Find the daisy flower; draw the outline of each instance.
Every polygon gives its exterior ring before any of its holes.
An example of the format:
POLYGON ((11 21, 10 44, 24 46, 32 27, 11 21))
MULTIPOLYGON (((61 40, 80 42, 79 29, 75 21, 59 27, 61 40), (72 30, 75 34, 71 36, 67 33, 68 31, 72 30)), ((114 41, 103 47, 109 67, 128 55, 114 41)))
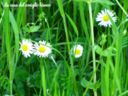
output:
POLYGON ((117 18, 115 15, 115 13, 113 11, 107 9, 103 10, 99 13, 98 14, 96 20, 96 21, 100 23, 98 25, 106 27, 110 26, 109 27, 113 24, 112 23, 110 19, 111 18, 113 22, 116 22, 117 18))
POLYGON ((83 46, 79 44, 77 45, 75 45, 72 50, 73 52, 74 57, 75 55, 75 58, 78 58, 82 56, 83 52, 83 46))
POLYGON ((49 53, 50 55, 52 51, 50 43, 49 43, 45 41, 39 41, 40 42, 35 44, 35 46, 34 44, 35 50, 34 54, 40 57, 48 57, 49 55, 49 53))
POLYGON ((23 39, 21 43, 20 44, 20 49, 18 50, 21 50, 23 55, 23 56, 27 58, 27 57, 31 57, 30 56, 33 52, 33 45, 31 41, 26 39, 23 39))

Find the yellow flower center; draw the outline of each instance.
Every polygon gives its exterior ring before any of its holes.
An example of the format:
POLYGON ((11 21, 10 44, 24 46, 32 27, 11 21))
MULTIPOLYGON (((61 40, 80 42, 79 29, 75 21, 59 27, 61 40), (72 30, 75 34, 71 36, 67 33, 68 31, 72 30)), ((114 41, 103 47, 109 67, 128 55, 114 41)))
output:
POLYGON ((109 16, 108 15, 104 15, 103 18, 104 21, 109 21, 109 16))
POLYGON ((81 49, 76 49, 75 52, 76 55, 79 55, 81 51, 79 50, 81 49))
POLYGON ((44 53, 46 51, 46 47, 44 45, 40 45, 39 50, 38 48, 39 52, 44 53))
POLYGON ((28 45, 27 44, 23 44, 22 46, 22 50, 25 51, 29 50, 28 49, 28 45))

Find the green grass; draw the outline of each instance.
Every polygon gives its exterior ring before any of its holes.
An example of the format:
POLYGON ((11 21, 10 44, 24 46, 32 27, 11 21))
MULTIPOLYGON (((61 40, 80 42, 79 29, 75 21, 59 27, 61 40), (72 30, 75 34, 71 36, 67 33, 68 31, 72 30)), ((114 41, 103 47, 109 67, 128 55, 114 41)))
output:
MULTIPOLYGON (((128 96, 128 5, 127 7, 128 1, 126 0, 43 0, 43 4, 51 4, 51 7, 43 8, 39 7, 34 9, 25 7, 13 8, 4 8, 3 6, 0 6, 0 96, 8 95, 21 96, 128 96), (32 55, 31 57, 27 58, 24 57, 19 49, 20 47, 20 43, 23 38, 31 39, 34 43, 43 40, 50 42, 52 46, 52 54, 47 58, 40 58, 36 56, 32 55), (112 26, 106 28, 98 25, 96 21, 96 17, 99 12, 104 9, 108 9, 112 10, 116 13, 117 19, 116 23, 113 22, 111 17, 112 26), (83 55, 77 59, 73 57, 70 51, 75 44, 81 44, 84 48, 83 55)), ((23 0, 19 1, 13 0, 0 0, 1 5, 5 2, 18 4, 21 2, 25 2, 29 4, 36 2, 38 3, 42 0, 23 0)))

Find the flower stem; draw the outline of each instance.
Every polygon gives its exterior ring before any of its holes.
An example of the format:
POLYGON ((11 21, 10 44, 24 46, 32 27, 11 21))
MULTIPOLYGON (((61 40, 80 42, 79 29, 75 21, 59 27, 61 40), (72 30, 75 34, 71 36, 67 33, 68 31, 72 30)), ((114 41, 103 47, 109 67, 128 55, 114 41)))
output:
MULTIPOLYGON (((93 81, 95 85, 96 82, 96 71, 95 73, 96 69, 96 60, 94 46, 94 33, 93 24, 92 11, 91 3, 88 3, 89 11, 90 23, 91 35, 92 49, 93 63, 93 71, 95 74, 94 73, 94 78, 93 81)), ((97 96, 97 93, 94 89, 94 96, 97 96)))
POLYGON ((10 96, 12 96, 13 92, 12 91, 12 80, 9 81, 10 85, 10 96))
POLYGON ((45 64, 44 60, 40 59, 40 63, 41 75, 41 81, 43 92, 43 96, 47 96, 46 91, 46 77, 45 73, 44 62, 45 64))

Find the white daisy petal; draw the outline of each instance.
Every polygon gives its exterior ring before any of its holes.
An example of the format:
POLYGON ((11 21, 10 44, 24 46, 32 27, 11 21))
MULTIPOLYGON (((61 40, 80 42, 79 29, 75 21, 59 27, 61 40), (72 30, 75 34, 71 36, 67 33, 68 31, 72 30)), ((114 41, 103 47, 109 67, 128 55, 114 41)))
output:
POLYGON ((18 50, 22 51, 22 55, 27 58, 27 57, 31 57, 30 56, 33 52, 33 45, 31 41, 26 39, 23 39, 21 43, 20 44, 20 49, 18 50))
POLYGON ((34 46, 35 46, 34 54, 40 57, 44 57, 42 58, 47 57, 48 57, 50 53, 51 54, 52 53, 52 49, 50 43, 49 43, 45 41, 39 41, 39 44, 36 43, 34 46))
POLYGON ((83 46, 79 44, 75 45, 72 49, 73 54, 75 58, 78 58, 82 56, 83 52, 83 46))
POLYGON ((107 9, 101 10, 100 14, 99 12, 96 19, 96 21, 100 23, 98 25, 106 27, 110 26, 109 27, 112 25, 110 18, 111 17, 114 23, 115 22, 117 21, 117 17, 116 17, 114 12, 110 10, 107 9), (110 16, 110 17, 109 18, 109 16, 110 16))

